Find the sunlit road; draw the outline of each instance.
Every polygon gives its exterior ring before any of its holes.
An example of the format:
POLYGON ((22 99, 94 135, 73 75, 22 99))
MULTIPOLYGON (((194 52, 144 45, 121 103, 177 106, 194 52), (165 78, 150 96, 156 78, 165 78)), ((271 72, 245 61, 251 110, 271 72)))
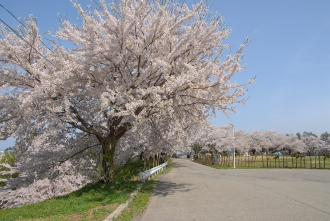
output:
POLYGON ((186 159, 174 159, 174 163, 175 167, 168 173, 159 177, 159 183, 156 187, 150 202, 145 212, 133 220, 138 221, 144 220, 149 221, 198 220, 259 220, 318 220, 330 220, 330 170, 284 169, 234 169, 223 170, 215 169, 194 163, 186 159))

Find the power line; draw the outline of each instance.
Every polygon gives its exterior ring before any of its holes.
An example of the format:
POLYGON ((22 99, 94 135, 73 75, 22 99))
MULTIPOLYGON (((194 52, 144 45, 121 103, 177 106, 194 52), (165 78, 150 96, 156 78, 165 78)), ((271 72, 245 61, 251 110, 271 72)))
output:
MULTIPOLYGON (((27 29, 24 23, 22 22, 18 19, 17 19, 15 15, 7 9, 1 4, 0 5, 0 6, 4 9, 17 21, 26 29, 27 29)), ((40 42, 52 52, 54 53, 53 50, 52 50, 42 41, 40 42)))
MULTIPOLYGON (((0 21, 11 31, 15 34, 22 40, 32 48, 47 61, 55 67, 55 65, 50 61, 41 53, 29 43, 21 36, 20 36, 18 32, 11 27, 5 22, 0 18, 0 21)), ((4 10, 5 10, 17 21, 26 29, 28 28, 18 19, 14 16, 14 14, 7 9, 1 4, 0 5, 4 10)), ((55 54, 55 52, 48 47, 43 41, 40 42, 50 51, 55 54)))
POLYGON ((14 13, 12 13, 1 4, 0 5, 3 9, 4 9, 16 20, 26 28, 26 26, 18 19, 12 14, 14 13))
POLYGON ((17 33, 17 31, 12 28, 6 23, 1 19, 0 20, 0 21, 14 33, 22 40, 32 48, 47 61, 55 67, 56 67, 52 62, 48 60, 45 56, 36 49, 28 42, 21 36, 17 33))

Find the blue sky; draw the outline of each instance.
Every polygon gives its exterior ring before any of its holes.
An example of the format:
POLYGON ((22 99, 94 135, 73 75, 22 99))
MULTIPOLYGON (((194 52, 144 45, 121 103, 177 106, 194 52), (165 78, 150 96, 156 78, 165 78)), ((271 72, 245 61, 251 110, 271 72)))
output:
MULTIPOLYGON (((251 38, 251 42, 244 52, 245 56, 244 61, 247 65, 247 69, 234 78, 239 82, 244 83, 247 79, 256 75, 257 79, 256 83, 249 86, 247 96, 249 100, 247 105, 238 105, 238 113, 231 115, 230 120, 220 113, 217 119, 212 119, 212 123, 216 125, 223 125, 232 122, 236 128, 248 132, 260 130, 275 130, 282 133, 294 133, 306 131, 311 131, 318 135, 326 131, 330 132, 330 4, 329 0, 239 0, 208 0, 212 12, 217 12, 224 17, 226 26, 232 29, 232 34, 226 42, 232 45, 232 51, 236 50, 247 37, 251 38)), ((49 30, 53 32, 58 28, 59 20, 58 13, 65 14, 68 20, 79 24, 78 13, 69 0, 0 0, 0 4, 4 5, 9 10, 17 17, 27 17, 30 13, 37 17, 41 33, 49 30)), ((0 7, 0 18, 13 27, 17 27, 17 22, 4 10, 0 7)), ((0 142, 0 151, 13 144, 13 140, 0 142)), ((95 5, 91 0, 79 0, 85 9, 87 5, 95 5)), ((198 1, 192 0, 186 0, 188 5, 198 1)))

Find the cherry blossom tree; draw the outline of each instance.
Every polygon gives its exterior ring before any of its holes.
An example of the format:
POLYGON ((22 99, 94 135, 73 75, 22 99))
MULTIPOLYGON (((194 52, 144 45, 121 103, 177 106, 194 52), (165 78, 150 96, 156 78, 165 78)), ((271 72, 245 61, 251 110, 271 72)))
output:
MULTIPOLYGON (((265 152, 268 154, 275 151, 280 150, 287 149, 287 150, 303 152, 306 150, 306 144, 295 135, 286 135, 279 133, 275 131, 257 131, 249 133, 244 133, 244 131, 239 130, 235 130, 234 136, 235 138, 234 143, 236 151, 244 152, 248 152, 253 150, 259 152, 265 152)), ((202 145, 202 146, 213 145, 220 151, 229 150, 233 148, 232 128, 226 124, 225 126, 215 127, 211 126, 206 130, 204 129, 194 134, 194 135, 191 139, 191 143, 198 143, 202 145)))
POLYGON ((325 132, 320 135, 320 139, 324 141, 329 145, 330 143, 330 134, 327 132, 325 132))
MULTIPOLYGON (((60 196, 64 195, 81 188, 85 185, 90 181, 80 174, 76 174, 73 172, 70 173, 72 166, 70 162, 67 161, 55 169, 60 173, 55 176, 57 177, 49 178, 47 177, 42 179, 35 174, 34 181, 32 184, 24 179, 24 177, 20 177, 15 179, 9 179, 5 181, 8 183, 5 188, 0 190, 0 208, 8 208, 20 206, 20 205, 30 203, 28 204, 40 202, 53 197, 60 196), (16 189, 12 187, 19 186, 20 188, 16 189)), ((12 169, 10 172, 16 171, 12 169)))
POLYGON ((216 126, 210 126, 206 128, 204 128, 196 133, 194 133, 192 137, 190 139, 190 145, 197 143, 201 144, 203 147, 212 146, 218 151, 220 152, 225 151, 232 150, 234 146, 232 145, 235 145, 235 149, 242 151, 244 147, 245 149, 246 147, 246 141, 243 136, 244 136, 244 132, 240 130, 236 130, 234 133, 234 138, 232 132, 232 127, 228 125, 223 125, 225 126, 214 127, 216 126))
POLYGON ((101 0, 100 9, 86 12, 78 3, 74 3, 83 20, 82 25, 75 25, 66 20, 62 21, 61 27, 55 36, 71 42, 75 45, 72 49, 54 45, 50 47, 43 43, 45 37, 39 34, 37 23, 33 17, 28 18, 16 33, 1 25, 0 54, 1 61, 0 76, 0 101, 0 140, 12 136, 17 138, 15 149, 21 157, 31 161, 36 158, 49 166, 40 168, 39 162, 35 162, 34 168, 29 168, 29 173, 54 168, 65 161, 72 160, 82 163, 88 163, 86 152, 95 151, 101 154, 102 177, 107 182, 111 182, 114 170, 115 156, 119 141, 130 130, 137 131, 151 119, 166 116, 177 131, 184 134, 185 122, 207 122, 208 115, 220 110, 227 114, 236 109, 235 104, 245 101, 240 97, 246 93, 245 86, 231 81, 231 77, 245 68, 241 65, 242 51, 247 43, 242 44, 236 53, 224 56, 224 50, 230 46, 222 43, 230 34, 231 30, 225 28, 217 15, 213 19, 202 2, 190 8, 186 4, 166 3, 159 1, 127 0, 107 5, 105 1, 101 0))
POLYGON ((300 139, 299 139, 297 135, 287 135, 285 136, 281 136, 280 139, 282 139, 278 142, 282 145, 279 146, 283 149, 281 150, 286 150, 290 153, 294 152, 295 151, 301 152, 301 153, 306 151, 306 146, 304 142, 300 139))
POLYGON ((312 136, 304 136, 302 139, 302 140, 305 144, 305 147, 308 152, 308 155, 312 155, 316 149, 320 150, 324 148, 326 148, 326 143, 322 140, 315 136, 311 135, 312 136))

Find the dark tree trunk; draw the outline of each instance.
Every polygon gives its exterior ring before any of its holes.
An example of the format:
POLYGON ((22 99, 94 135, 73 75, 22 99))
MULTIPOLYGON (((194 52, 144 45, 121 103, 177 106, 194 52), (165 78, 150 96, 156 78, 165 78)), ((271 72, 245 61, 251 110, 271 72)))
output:
POLYGON ((105 183, 111 183, 113 180, 115 170, 115 166, 114 162, 115 158, 116 145, 119 140, 129 129, 130 128, 126 125, 122 126, 121 126, 115 130, 112 131, 115 131, 108 136, 103 138, 99 138, 99 140, 102 146, 102 170, 101 175, 105 183))
POLYGON ((110 140, 102 142, 102 171, 101 175, 105 183, 111 183, 113 180, 115 165, 114 166, 115 147, 116 143, 115 140, 110 140))

